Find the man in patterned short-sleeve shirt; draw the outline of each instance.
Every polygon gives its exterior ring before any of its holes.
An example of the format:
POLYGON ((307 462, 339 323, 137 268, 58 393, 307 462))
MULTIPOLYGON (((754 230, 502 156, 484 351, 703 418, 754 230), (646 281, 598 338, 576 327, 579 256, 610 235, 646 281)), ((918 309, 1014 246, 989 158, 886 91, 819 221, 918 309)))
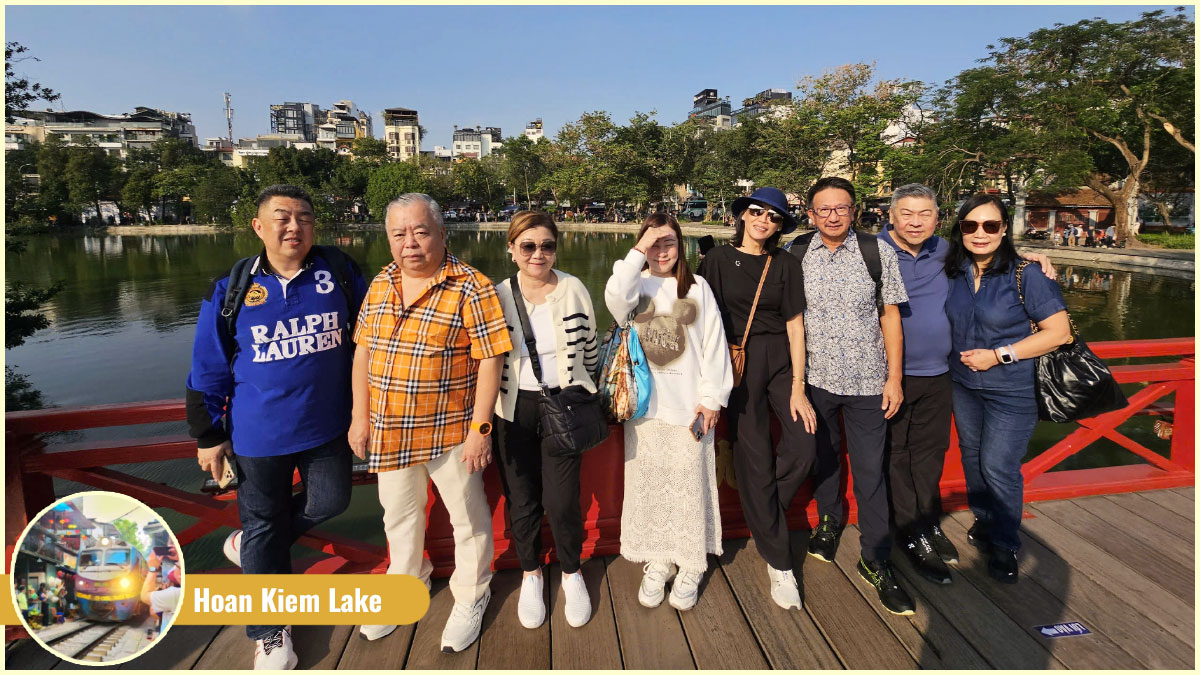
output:
POLYGON ((844 422, 861 534, 860 575, 875 587, 885 608, 896 614, 913 614, 913 602, 897 582, 890 564, 891 538, 885 476, 885 444, 888 419, 895 414, 902 400, 902 327, 897 305, 908 300, 894 249, 866 236, 862 242, 852 228, 855 201, 853 185, 843 178, 821 178, 808 192, 808 215, 819 231, 805 251, 802 262, 807 306, 804 314, 807 354, 806 375, 818 421, 814 491, 821 520, 810 541, 809 554, 831 563, 840 537, 844 515, 841 488, 839 413, 844 422), (877 251, 882 270, 879 296, 863 255, 866 245, 877 251))
MULTIPOLYGON (((369 470, 378 474, 378 487, 390 557, 389 574, 413 574, 427 583, 433 567, 423 555, 428 484, 432 479, 449 514, 455 542, 455 568, 449 584, 455 603, 442 635, 442 652, 459 652, 477 639, 488 600, 493 552, 491 514, 484 491, 481 471, 491 461, 490 422, 499 387, 503 356, 513 347, 492 281, 445 250, 447 236, 438 204, 425 194, 409 193, 399 197, 386 208, 385 229, 393 259, 372 281, 360 313, 354 338, 356 349, 353 370, 353 410, 348 442, 360 459, 370 455, 369 470)), ((360 634, 371 641, 387 636, 396 626, 361 626, 360 634)))

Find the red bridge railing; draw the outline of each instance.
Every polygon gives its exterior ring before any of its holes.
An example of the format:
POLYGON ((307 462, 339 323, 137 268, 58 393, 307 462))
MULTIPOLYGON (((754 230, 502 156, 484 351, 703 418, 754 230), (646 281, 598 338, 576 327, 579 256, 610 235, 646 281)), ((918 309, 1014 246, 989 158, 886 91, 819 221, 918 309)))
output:
MULTIPOLYGON (((1141 387, 1128 392, 1128 408, 1078 422, 1066 437, 1024 465, 1027 501, 1194 485, 1195 423, 1195 339, 1182 338, 1095 343, 1090 346, 1102 359, 1157 358, 1155 363, 1111 366, 1117 381, 1141 387), (1145 461, 1125 466, 1053 471, 1049 470, 1092 445, 1106 438, 1145 461), (1152 450, 1124 435, 1117 427, 1135 415, 1156 415, 1172 431, 1169 447, 1152 450)), ((44 433, 185 420, 183 399, 165 401, 19 412, 6 414, 6 564, 25 523, 54 500, 53 477, 135 497, 153 508, 169 508, 199 520, 176 535, 184 546, 219 528, 239 526, 235 493, 221 497, 179 489, 109 468, 118 465, 195 457, 195 442, 183 435, 108 442, 49 445, 40 437, 44 433)), ((616 426, 606 443, 586 454, 581 467, 581 495, 586 531, 584 556, 619 553, 620 514, 623 491, 623 432, 616 426)), ((311 572, 347 572, 380 571, 386 568, 386 549, 323 529, 310 532, 300 542, 327 555, 307 568, 311 572)), ((717 467, 724 537, 750 536, 739 507, 730 445, 720 424, 717 430, 717 467)), ((453 541, 447 514, 435 498, 430 500, 427 551, 439 573, 448 573, 453 563, 453 541)), ((497 569, 518 566, 507 531, 499 479, 493 466, 485 471, 485 484, 493 511, 497 569)), ((956 436, 952 437, 941 484, 946 509, 965 508, 965 488, 956 436)), ((816 522, 816 507, 807 493, 801 493, 789 513, 791 526, 802 529, 816 522)), ((851 521, 857 516, 847 469, 846 495, 851 521)), ((355 476, 356 484, 374 482, 372 474, 355 476)), ((194 466, 198 486, 204 475, 194 466)))

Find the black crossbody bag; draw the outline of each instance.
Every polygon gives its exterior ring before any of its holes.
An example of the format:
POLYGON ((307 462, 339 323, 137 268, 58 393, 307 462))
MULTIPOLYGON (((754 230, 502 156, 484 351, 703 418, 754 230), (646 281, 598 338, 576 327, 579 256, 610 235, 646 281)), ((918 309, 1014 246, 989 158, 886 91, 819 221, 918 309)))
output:
POLYGON ((539 432, 542 450, 552 457, 572 457, 577 456, 603 442, 609 436, 609 428, 600 393, 590 392, 580 384, 563 388, 556 394, 551 395, 544 382, 535 338, 520 290, 517 275, 510 277, 510 288, 519 318, 532 369, 537 380, 542 394, 538 401, 539 432))

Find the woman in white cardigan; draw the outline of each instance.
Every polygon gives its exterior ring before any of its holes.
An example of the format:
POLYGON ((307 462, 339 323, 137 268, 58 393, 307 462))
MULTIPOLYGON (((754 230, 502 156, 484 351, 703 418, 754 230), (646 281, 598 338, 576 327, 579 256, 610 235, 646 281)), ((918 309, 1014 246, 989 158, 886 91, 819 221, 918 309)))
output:
POLYGON ((663 601, 667 581, 676 574, 669 601, 677 610, 691 609, 698 599, 699 584, 708 565, 707 554, 721 554, 721 526, 718 506, 713 429, 732 388, 732 374, 723 325, 715 297, 703 278, 693 276, 684 257, 682 233, 675 218, 659 213, 648 216, 639 233, 639 241, 623 260, 617 261, 605 291, 605 302, 618 321, 636 311, 635 328, 651 370, 652 392, 646 416, 625 424, 625 472, 620 555, 633 562, 646 562, 638 596, 642 605, 655 608, 663 601))
POLYGON ((589 374, 598 356, 596 322, 590 296, 580 279, 553 268, 559 231, 549 213, 522 210, 513 216, 508 233, 508 250, 518 268, 518 290, 508 278, 498 285, 498 294, 514 347, 506 356, 495 412, 499 468, 513 540, 524 574, 517 608, 519 621, 527 628, 537 628, 545 621, 544 583, 541 568, 542 555, 541 525, 544 512, 548 517, 561 567, 566 621, 573 627, 583 626, 591 617, 591 604, 579 567, 584 534, 580 502, 579 457, 552 457, 541 452, 538 413, 539 384, 533 371, 515 302, 524 302, 534 335, 544 383, 551 394, 572 384, 596 391, 589 374))

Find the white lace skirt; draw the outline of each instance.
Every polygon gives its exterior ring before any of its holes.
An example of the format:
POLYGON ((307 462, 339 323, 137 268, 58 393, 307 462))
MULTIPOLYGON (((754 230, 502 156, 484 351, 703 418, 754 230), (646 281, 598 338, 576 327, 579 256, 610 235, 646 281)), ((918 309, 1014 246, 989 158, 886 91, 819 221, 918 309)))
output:
POLYGON ((624 492, 621 527, 621 555, 632 562, 655 562, 674 563, 682 570, 702 572, 708 568, 706 554, 722 554, 713 433, 708 433, 698 444, 687 428, 644 418, 624 424, 625 443, 624 492))

